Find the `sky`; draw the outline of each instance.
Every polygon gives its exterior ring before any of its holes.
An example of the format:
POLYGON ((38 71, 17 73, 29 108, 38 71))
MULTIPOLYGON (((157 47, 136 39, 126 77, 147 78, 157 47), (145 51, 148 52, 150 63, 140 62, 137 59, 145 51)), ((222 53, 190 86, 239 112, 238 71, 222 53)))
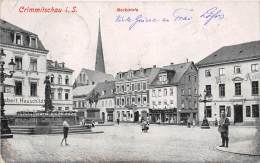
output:
POLYGON ((216 1, 193 1, 151 2, 147 1, 143 2, 101 2, 74 1, 52 0, 36 0, 32 1, 28 0, 0 0, 0 18, 38 35, 43 44, 49 51, 48 58, 61 62, 65 62, 67 66, 75 70, 74 77, 76 77, 82 68, 94 69, 97 44, 98 30, 98 19, 100 18, 104 58, 105 60, 106 72, 114 75, 118 72, 126 71, 130 69, 137 69, 141 67, 164 66, 173 62, 174 64, 190 61, 197 62, 224 46, 259 40, 260 36, 260 3, 256 1, 234 1, 230 2, 216 1), (71 10, 74 6, 77 12, 45 13, 21 12, 21 7, 26 8, 39 8, 43 7, 47 8, 51 7, 71 10), (137 9, 139 11, 117 11, 117 8, 137 9), (129 30, 130 26, 138 19, 146 22, 138 22, 129 30), (148 22, 153 19, 156 22, 148 22))

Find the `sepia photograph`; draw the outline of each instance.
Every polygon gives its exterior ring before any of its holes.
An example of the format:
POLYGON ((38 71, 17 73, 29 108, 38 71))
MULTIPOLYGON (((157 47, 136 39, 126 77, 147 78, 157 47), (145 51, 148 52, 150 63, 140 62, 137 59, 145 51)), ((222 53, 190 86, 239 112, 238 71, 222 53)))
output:
POLYGON ((180 1, 118 0, 114 1, 64 0, 0 0, 0 96, 1 118, 1 153, 0 162, 6 163, 103 162, 133 162, 137 163, 156 162, 219 162, 260 163, 260 37, 260 0, 242 1, 198 1, 194 0, 180 1))

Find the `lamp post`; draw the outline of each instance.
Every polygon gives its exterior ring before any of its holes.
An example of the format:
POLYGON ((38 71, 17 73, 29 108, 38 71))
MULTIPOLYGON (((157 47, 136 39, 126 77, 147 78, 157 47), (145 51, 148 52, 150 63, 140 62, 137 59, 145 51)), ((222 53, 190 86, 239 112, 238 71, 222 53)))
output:
POLYGON ((1 113, 1 138, 11 138, 14 136, 11 133, 11 131, 8 125, 8 118, 6 117, 4 111, 5 113, 4 106, 5 106, 4 99, 4 82, 5 78, 12 78, 12 77, 14 73, 15 63, 14 63, 12 58, 11 61, 8 65, 9 65, 10 74, 6 74, 4 71, 4 67, 5 63, 4 61, 6 54, 4 54, 4 50, 2 49, 1 48, 0 55, 0 95, 1 113))
MULTIPOLYGON (((201 127, 203 129, 209 129, 210 128, 206 115, 207 117, 206 112, 206 104, 207 102, 211 102, 211 100, 207 100, 207 92, 205 89, 203 92, 203 97, 204 95, 203 99, 200 99, 199 101, 204 103, 204 118, 202 122, 201 127)), ((201 95, 200 96, 201 98, 201 95)))

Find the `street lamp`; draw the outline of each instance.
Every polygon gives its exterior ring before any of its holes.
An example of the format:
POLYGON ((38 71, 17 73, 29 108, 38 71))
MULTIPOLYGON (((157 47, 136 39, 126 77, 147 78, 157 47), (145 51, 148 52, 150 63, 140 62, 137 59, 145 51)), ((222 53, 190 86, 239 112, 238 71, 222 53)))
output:
POLYGON ((4 110, 5 112, 4 107, 5 103, 4 102, 4 82, 5 78, 12 78, 13 74, 14 74, 15 64, 12 58, 11 61, 8 65, 9 65, 9 73, 11 74, 6 74, 4 71, 4 67, 5 63, 4 60, 6 56, 3 49, 1 49, 0 52, 0 94, 1 112, 1 138, 11 138, 14 136, 11 133, 11 131, 8 125, 8 119, 5 115, 4 110))
MULTIPOLYGON (((202 122, 201 127, 203 129, 209 129, 210 128, 206 115, 206 104, 207 102, 211 102, 211 100, 207 100, 207 92, 205 89, 203 92, 203 97, 204 95, 203 99, 200 99, 199 101, 204 103, 204 118, 202 122)), ((201 98, 201 93, 200 96, 201 98)))

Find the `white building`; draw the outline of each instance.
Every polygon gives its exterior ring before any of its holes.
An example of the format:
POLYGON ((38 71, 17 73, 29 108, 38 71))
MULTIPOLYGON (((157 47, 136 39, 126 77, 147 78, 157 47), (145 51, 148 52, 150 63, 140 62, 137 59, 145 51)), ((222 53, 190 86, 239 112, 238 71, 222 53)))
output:
POLYGON ((3 49, 6 56, 5 64, 6 72, 9 72, 7 68, 11 58, 13 58, 16 64, 16 69, 13 78, 7 78, 4 83, 6 84, 4 96, 5 96, 5 110, 6 115, 14 115, 18 111, 24 111, 43 110, 44 100, 44 89, 45 87, 44 82, 46 75, 46 56, 48 52, 44 47, 37 35, 35 34, 20 28, 12 24, 0 19, 0 49, 3 49))
MULTIPOLYGON (((206 90, 207 98, 210 102, 206 102, 206 115, 208 120, 212 122, 219 118, 220 112, 221 110, 225 110, 231 122, 236 123, 254 123, 255 121, 259 121, 259 106, 260 100, 259 91, 260 69, 259 71, 260 59, 260 41, 253 41, 255 42, 242 43, 242 44, 227 46, 221 48, 212 54, 200 61, 197 65, 199 69, 199 93, 202 94, 204 90, 206 90)), ((200 115, 199 119, 202 121, 204 114, 204 104, 200 102, 199 111, 200 115)))
POLYGON ((48 72, 47 73, 50 77, 51 87, 51 91, 52 101, 54 108, 54 110, 71 110, 73 109, 72 90, 72 78, 73 70, 66 67, 64 62, 62 63, 58 63, 57 61, 47 60, 47 68, 48 72))

